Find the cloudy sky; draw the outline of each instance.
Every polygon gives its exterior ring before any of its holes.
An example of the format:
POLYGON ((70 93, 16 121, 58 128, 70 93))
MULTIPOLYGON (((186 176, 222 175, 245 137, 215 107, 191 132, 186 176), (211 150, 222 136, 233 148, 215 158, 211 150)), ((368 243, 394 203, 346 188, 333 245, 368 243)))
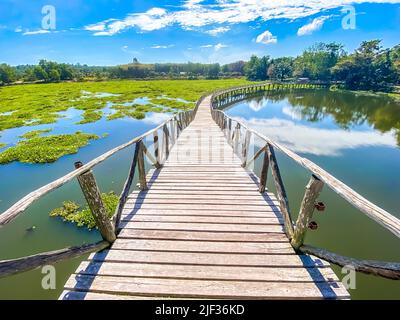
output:
POLYGON ((338 41, 344 44, 347 50, 353 50, 363 40, 379 38, 383 40, 384 47, 400 43, 400 0, 319 0, 165 0, 154 1, 122 0, 34 0, 0 0, 0 63, 20 64, 35 63, 42 58, 64 62, 97 65, 112 65, 130 62, 135 56, 142 62, 216 62, 225 63, 249 58, 252 54, 278 56, 299 54, 305 48, 319 41, 338 41), (349 16, 354 9, 355 16, 349 16))

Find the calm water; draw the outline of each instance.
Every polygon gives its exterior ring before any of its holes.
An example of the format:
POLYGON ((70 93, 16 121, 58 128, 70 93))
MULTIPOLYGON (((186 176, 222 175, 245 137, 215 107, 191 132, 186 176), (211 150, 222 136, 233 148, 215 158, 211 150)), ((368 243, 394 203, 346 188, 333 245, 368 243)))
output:
MULTIPOLYGON (((400 165, 400 154, 398 133, 400 129, 400 106, 387 99, 359 96, 349 93, 332 93, 320 90, 266 96, 237 104, 226 111, 231 115, 247 122, 251 126, 320 165, 374 202, 395 215, 399 215, 400 165)), ((168 114, 148 114, 146 119, 141 121, 129 119, 109 121, 104 119, 92 124, 74 125, 80 118, 80 112, 72 109, 57 124, 8 130, 2 133, 0 141, 11 144, 17 141, 17 136, 34 129, 54 128, 53 133, 67 133, 79 130, 100 135, 108 133, 107 137, 92 142, 76 154, 63 157, 53 164, 37 165, 15 163, 0 166, 0 213, 31 191, 69 172, 77 159, 86 162, 114 147, 150 129, 167 118, 168 114)), ((49 211, 68 199, 84 203, 82 195, 77 183, 73 181, 41 199, 28 209, 26 213, 0 231, 0 259, 8 259, 36 253, 100 240, 98 233, 77 228, 73 225, 48 216, 49 211), (25 230, 33 225, 37 227, 33 233, 25 230)), ((323 213, 315 216, 320 228, 308 234, 307 242, 342 254, 367 259, 400 260, 399 240, 370 220, 325 188, 321 198, 329 208, 323 213)), ((56 264, 57 290, 43 290, 41 286, 42 273, 38 270, 0 280, 0 299, 56 299, 62 291, 62 287, 68 277, 77 267, 82 258, 56 264)), ((134 148, 128 148, 95 168, 94 172, 103 193, 112 190, 119 193, 125 179, 134 148)), ((287 158, 278 154, 278 159, 289 196, 292 213, 296 216, 309 174, 287 158)), ((352 298, 400 298, 400 283, 359 274, 357 278, 357 289, 352 291, 352 298)), ((259 171, 260 162, 256 162, 255 172, 259 171)), ((334 269, 341 279, 340 269, 334 269)))
MULTIPOLYGON (((71 133, 80 130, 87 133, 94 133, 101 136, 107 132, 108 136, 95 141, 91 141, 89 145, 79 150, 77 154, 64 156, 52 164, 29 164, 13 163, 0 166, 0 212, 2 212, 29 192, 49 182, 66 174, 74 168, 74 162, 79 160, 85 163, 111 149, 149 130, 170 117, 172 115, 148 113, 145 120, 121 119, 110 121, 103 119, 95 123, 80 125, 74 125, 80 119, 81 111, 71 109, 64 113, 65 117, 56 124, 6 130, 2 134, 0 141, 11 145, 19 140, 18 136, 35 129, 54 128, 50 134, 71 133)), ((82 193, 76 181, 76 179, 44 197, 32 205, 25 213, 2 229, 0 233, 0 260, 20 257, 36 253, 59 249, 69 246, 95 242, 101 239, 97 231, 90 231, 65 222, 58 218, 49 218, 49 213, 53 208, 60 207, 64 200, 74 200, 81 204, 85 204, 82 193), (37 227, 33 232, 25 231, 32 226, 37 227)), ((67 278, 79 264, 82 258, 56 264, 57 286, 56 290, 43 290, 41 286, 41 280, 43 276, 39 270, 31 271, 4 279, 0 279, 0 299, 57 299, 67 278)), ((94 171, 97 181, 102 192, 114 191, 119 194, 125 181, 133 154, 133 147, 129 147, 95 167, 94 171)))
MULTIPOLYGON (((231 116, 245 122, 251 127, 316 163, 376 204, 400 218, 400 104, 384 97, 358 95, 348 92, 331 92, 324 90, 303 91, 269 94, 238 103, 224 110, 231 116)), ((348 204, 325 186, 320 198, 327 206, 327 210, 322 213, 316 212, 314 216, 319 225, 318 230, 308 232, 306 243, 327 249, 340 254, 359 258, 392 261, 400 261, 400 240, 348 204)), ((278 153, 278 160, 288 194, 292 214, 296 219, 305 186, 311 174, 283 155, 278 153)), ((352 298, 385 299, 400 299, 400 282, 357 273, 356 289, 351 291, 352 298)), ((260 161, 255 164, 255 172, 260 173, 260 161)), ((255 150, 261 145, 261 141, 253 141, 255 150)), ((335 267, 336 274, 342 279, 341 269, 335 267)), ((271 182, 269 188, 274 190, 271 182)))

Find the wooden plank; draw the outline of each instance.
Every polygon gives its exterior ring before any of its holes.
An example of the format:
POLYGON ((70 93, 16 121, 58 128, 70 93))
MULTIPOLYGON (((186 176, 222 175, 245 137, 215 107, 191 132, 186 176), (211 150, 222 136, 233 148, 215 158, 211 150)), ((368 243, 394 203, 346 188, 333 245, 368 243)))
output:
POLYGON ((142 208, 136 209, 132 209, 126 208, 123 212, 123 216, 128 216, 132 217, 137 214, 150 215, 160 215, 167 216, 171 215, 178 216, 194 216, 225 217, 223 216, 232 217, 244 217, 248 218, 252 217, 267 218, 272 218, 276 217, 279 219, 281 218, 277 213, 272 210, 268 211, 269 208, 267 206, 266 211, 261 212, 259 211, 249 211, 239 210, 235 211, 225 210, 207 210, 207 211, 195 209, 188 210, 172 209, 157 209, 157 210, 142 208))
POLYGON ((282 232, 282 225, 278 224, 274 225, 263 225, 241 224, 225 224, 203 223, 170 223, 148 222, 137 222, 134 221, 130 222, 121 222, 119 226, 121 228, 141 229, 164 230, 180 230, 207 231, 213 231, 236 232, 252 232, 256 233, 275 232, 282 232))
POLYGON ((135 191, 130 194, 129 198, 169 198, 173 198, 177 197, 186 198, 209 199, 209 198, 216 199, 237 199, 239 198, 243 200, 262 199, 269 199, 277 201, 274 195, 269 193, 264 196, 256 193, 253 191, 239 190, 236 192, 227 192, 223 189, 219 190, 216 189, 212 190, 198 190, 194 187, 191 189, 183 190, 161 189, 149 189, 148 191, 144 192, 135 191))
POLYGON ((274 225, 278 224, 282 225, 283 223, 282 219, 278 219, 277 217, 259 218, 261 217, 230 217, 206 216, 174 215, 146 215, 139 212, 133 216, 131 215, 127 215, 123 216, 122 221, 125 222, 129 221, 136 222, 157 222, 164 223, 162 222, 175 223, 188 223, 192 222, 197 223, 212 223, 235 224, 258 224, 265 225, 269 224, 274 225))
POLYGON ((242 206, 244 202, 248 208, 248 206, 261 207, 269 206, 268 205, 263 198, 256 199, 243 201, 242 199, 216 199, 210 198, 206 199, 186 198, 177 197, 173 198, 160 198, 147 197, 143 198, 131 198, 126 201, 126 206, 131 206, 134 204, 167 204, 165 205, 174 204, 188 204, 192 205, 196 204, 205 205, 219 205, 242 206))
POLYGON ((209 280, 228 280, 276 282, 311 282, 340 281, 331 268, 291 268, 269 267, 212 266, 160 264, 128 263, 83 261, 75 273, 91 275, 136 277, 166 278, 209 280))
POLYGON ((330 267, 329 263, 324 262, 317 258, 312 258, 308 256, 302 256, 291 254, 249 254, 211 253, 171 252, 145 251, 133 250, 121 250, 114 249, 110 250, 104 250, 98 253, 90 255, 89 259, 100 262, 106 261, 117 262, 155 263, 161 263, 183 265, 187 264, 192 265, 210 265, 253 266, 288 267, 296 268, 313 267, 330 267))
POLYGON ((155 240, 139 239, 132 241, 129 239, 117 239, 114 243, 112 249, 129 250, 154 251, 169 252, 167 251, 178 252, 197 252, 220 253, 245 253, 268 254, 295 254, 294 250, 288 242, 284 243, 274 243, 268 242, 262 243, 258 242, 254 243, 249 242, 245 243, 219 242, 199 241, 194 242, 179 240, 155 240))
POLYGON ((124 238, 131 239, 155 239, 166 240, 171 239, 191 241, 218 241, 241 242, 288 242, 287 238, 283 232, 279 233, 251 233, 229 232, 215 232, 193 231, 186 231, 178 230, 180 231, 160 230, 122 229, 118 237, 120 239, 124 238))
POLYGON ((241 211, 245 210, 250 211, 266 212, 270 212, 270 207, 264 206, 250 206, 238 205, 234 206, 227 204, 214 204, 210 205, 204 204, 167 204, 169 205, 163 203, 159 204, 153 203, 135 204, 131 203, 127 203, 125 207, 127 209, 142 209, 140 208, 149 209, 168 209, 175 210, 173 209, 187 210, 191 210, 195 209, 200 210, 224 210, 241 211))
POLYGON ((129 295, 140 295, 184 297, 209 298, 248 299, 264 299, 262 298, 275 299, 287 298, 308 299, 323 298, 327 299, 348 298, 348 294, 341 285, 336 282, 327 282, 321 283, 318 287, 312 283, 276 283, 272 282, 267 286, 262 282, 225 281, 170 279, 147 278, 113 277, 99 276, 95 277, 86 275, 74 275, 68 280, 65 286, 66 290, 89 290, 101 293, 115 293, 129 295))
MULTIPOLYGON (((163 298, 161 297, 138 296, 130 295, 110 294, 91 292, 74 291, 64 290, 59 299, 60 300, 153 300, 158 300, 163 298)), ((165 298, 168 299, 170 298, 165 298)))

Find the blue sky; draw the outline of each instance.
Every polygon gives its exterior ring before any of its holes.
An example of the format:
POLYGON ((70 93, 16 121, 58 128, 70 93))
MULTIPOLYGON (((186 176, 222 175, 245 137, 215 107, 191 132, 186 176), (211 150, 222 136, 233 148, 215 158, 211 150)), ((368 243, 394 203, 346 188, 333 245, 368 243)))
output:
POLYGON ((362 40, 379 38, 383 40, 383 46, 388 47, 400 43, 400 0, 319 0, 183 0, 179 1, 161 0, 157 1, 89 0, 45 0, 0 0, 0 63, 5 62, 13 65, 37 63, 41 59, 93 65, 113 65, 127 63, 136 57, 142 62, 212 62, 227 63, 242 59, 247 60, 252 54, 278 56, 300 54, 302 50, 316 42, 323 41, 335 41, 343 43, 348 51, 353 51, 362 40), (55 8, 55 29, 47 29, 48 25, 43 27, 42 22, 48 11, 42 14, 42 9, 46 4, 55 8), (342 21, 350 11, 342 12, 343 7, 351 5, 355 11, 355 29, 343 29, 342 21))

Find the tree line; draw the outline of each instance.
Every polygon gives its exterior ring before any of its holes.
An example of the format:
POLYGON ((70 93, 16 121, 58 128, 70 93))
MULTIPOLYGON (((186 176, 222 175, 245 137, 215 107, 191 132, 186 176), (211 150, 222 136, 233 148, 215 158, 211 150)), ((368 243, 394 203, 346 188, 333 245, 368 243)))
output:
POLYGON ((344 51, 343 46, 337 43, 319 43, 307 49, 300 55, 296 57, 283 57, 272 59, 268 56, 260 57, 252 56, 250 60, 245 67, 245 74, 249 80, 269 80, 267 79, 282 81, 303 78, 317 81, 332 82, 336 82, 347 89, 356 90, 391 91, 394 86, 400 82, 400 44, 388 49, 383 49, 380 40, 372 40, 370 41, 363 41, 359 47, 352 53, 348 53, 344 51))
POLYGON ((211 79, 241 77, 245 76, 248 80, 257 81, 295 81, 300 79, 304 81, 313 81, 334 82, 347 89, 358 90, 391 91, 394 86, 400 82, 400 44, 391 48, 383 49, 380 40, 362 41, 358 48, 353 53, 347 53, 340 43, 318 43, 307 49, 300 55, 296 57, 281 57, 277 58, 252 56, 248 62, 240 61, 223 65, 218 64, 186 63, 166 63, 144 64, 139 62, 136 58, 130 64, 108 67, 64 64, 43 60, 37 65, 29 65, 12 67, 6 64, 0 64, 0 84, 9 84, 17 81, 26 82, 53 82, 73 80, 78 81, 87 80, 126 79, 211 79))

